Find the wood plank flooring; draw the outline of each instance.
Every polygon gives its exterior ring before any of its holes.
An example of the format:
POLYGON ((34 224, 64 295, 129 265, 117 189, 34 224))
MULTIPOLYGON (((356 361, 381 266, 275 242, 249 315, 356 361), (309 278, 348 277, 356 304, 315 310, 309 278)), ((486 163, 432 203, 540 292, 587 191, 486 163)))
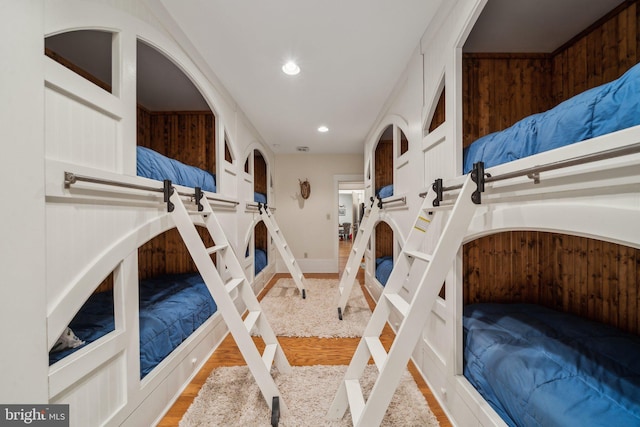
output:
MULTIPOLYGON (((279 337, 280 342, 291 365, 297 366, 324 365, 348 365, 359 342, 359 338, 319 338, 279 337)), ((211 372, 216 367, 246 365, 231 335, 227 336, 158 424, 159 427, 170 427, 177 426, 211 372)), ((436 400, 431 391, 418 372, 417 368, 410 361, 409 368, 420 390, 440 423, 444 427, 452 426, 450 422, 436 400)), ((345 265, 348 258, 352 242, 342 240, 339 244, 339 271, 343 271, 345 265)), ((393 340, 394 334, 388 325, 384 330, 381 339, 384 345, 388 350, 393 340)), ((263 297, 279 278, 291 277, 287 274, 276 274, 259 296, 259 300, 263 297)), ((338 274, 306 274, 305 277, 314 278, 338 278, 338 274)), ((371 309, 375 308, 375 303, 362 284, 363 291, 371 309)), ((358 277, 359 283, 364 284, 363 271, 361 269, 358 277)), ((263 346, 260 338, 255 338, 256 343, 261 352, 263 346)))

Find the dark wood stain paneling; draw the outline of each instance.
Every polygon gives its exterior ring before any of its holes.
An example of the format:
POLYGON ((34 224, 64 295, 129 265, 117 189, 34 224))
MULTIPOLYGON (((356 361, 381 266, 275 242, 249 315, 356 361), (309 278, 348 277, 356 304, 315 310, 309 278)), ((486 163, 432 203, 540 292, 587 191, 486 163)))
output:
POLYGON ((388 185, 393 184, 393 162, 394 158, 393 149, 393 140, 384 140, 380 139, 376 147, 375 154, 375 166, 374 164, 375 179, 374 183, 376 192, 382 187, 388 185))
POLYGON ((379 222, 375 228, 375 257, 378 258, 384 256, 393 256, 394 238, 393 231, 387 223, 383 222, 379 222))
POLYGON ((640 288, 640 250, 604 241, 555 233, 523 231, 496 233, 464 244, 464 303, 487 302, 500 302, 505 303, 526 302, 535 303, 615 326, 632 333, 640 333, 638 313, 640 306, 639 292, 640 288))
POLYGON ((443 88, 439 96, 433 116, 429 126, 428 131, 431 132, 436 129, 445 122, 446 118, 445 109, 446 111, 445 97, 446 87, 443 88))
POLYGON ((256 225, 254 229, 254 234, 255 248, 263 249, 263 250, 267 251, 269 246, 268 245, 268 231, 264 222, 260 221, 256 225))
POLYGON ((463 65, 463 128, 464 132, 463 145, 468 146, 479 137, 507 128, 517 121, 531 114, 546 110, 552 107, 551 86, 551 58, 546 54, 465 54, 463 65))
POLYGON ((215 118, 211 112, 151 112, 150 117, 150 137, 144 142, 149 143, 148 147, 166 156, 187 164, 215 173, 215 118))
MULTIPOLYGON (((138 248, 138 258, 139 280, 150 278, 165 274, 192 273, 198 271, 184 243, 179 234, 178 230, 174 228, 162 233, 138 248)), ((214 243, 207 230, 203 227, 197 226, 196 228, 206 247, 214 246, 214 243)), ((215 264, 215 254, 213 260, 215 264)))
POLYGON ((254 191, 265 194, 268 194, 267 175, 267 165, 265 160, 262 154, 258 150, 254 150, 254 191))

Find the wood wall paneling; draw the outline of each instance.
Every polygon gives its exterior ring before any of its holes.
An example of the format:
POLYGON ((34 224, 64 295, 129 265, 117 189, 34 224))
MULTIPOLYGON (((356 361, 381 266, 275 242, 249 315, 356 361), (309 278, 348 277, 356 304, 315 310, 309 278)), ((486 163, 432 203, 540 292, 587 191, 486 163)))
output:
POLYGON ((266 252, 269 247, 268 244, 268 232, 265 223, 261 221, 256 224, 254 231, 255 248, 259 248, 265 250, 266 252))
POLYGON ((490 302, 511 303, 526 302, 539 304, 611 325, 632 333, 640 333, 638 311, 640 307, 640 250, 599 240, 548 232, 516 231, 493 234, 465 244, 463 249, 464 265, 464 303, 490 302))
POLYGON ((393 256, 394 240, 393 230, 391 228, 387 223, 383 222, 379 222, 375 228, 375 246, 376 258, 384 256, 393 256))
POLYGON ((486 54, 466 53, 463 60, 463 131, 463 147, 467 146, 480 137, 506 128, 526 116, 549 109, 553 106, 551 91, 551 58, 544 54, 486 54))
POLYGON ((258 150, 254 150, 254 191, 265 194, 268 194, 267 177, 267 165, 265 160, 262 154, 258 150))
POLYGON ((375 175, 374 182, 376 193, 381 187, 393 184, 393 162, 394 164, 393 140, 385 140, 381 139, 376 146, 374 171, 375 175))
MULTIPOLYGON (((156 277, 165 274, 193 273, 198 271, 178 231, 174 228, 167 231, 157 236, 141 246, 138 250, 138 258, 139 280, 156 277)), ((211 238, 206 228, 198 226, 196 228, 206 247, 214 246, 215 243, 211 238)), ((214 262, 216 258, 212 258, 214 262)))
POLYGON ((445 97, 446 87, 443 87, 438 99, 431 121, 428 128, 429 133, 437 128, 446 121, 445 109, 446 111, 445 97))

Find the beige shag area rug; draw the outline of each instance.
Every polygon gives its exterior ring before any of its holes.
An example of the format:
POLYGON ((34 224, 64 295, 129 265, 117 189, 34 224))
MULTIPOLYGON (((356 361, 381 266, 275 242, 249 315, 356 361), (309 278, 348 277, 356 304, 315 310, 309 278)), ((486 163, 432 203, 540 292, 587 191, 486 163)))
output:
POLYGON ((354 284, 347 306, 343 315, 343 320, 339 320, 338 316, 337 305, 339 297, 338 290, 339 279, 306 279, 306 298, 302 299, 293 279, 289 278, 279 279, 260 302, 264 313, 276 335, 291 337, 316 337, 325 338, 348 337, 361 337, 364 330, 371 316, 371 312, 359 284, 354 284))
MULTIPOLYGON (((246 366, 216 368, 211 374, 179 424, 180 427, 212 426, 271 426, 271 412, 262 396, 254 379, 246 366)), ((281 415, 279 427, 352 426, 351 413, 347 410, 342 420, 327 420, 325 416, 348 366, 318 366, 292 367, 292 372, 288 374, 275 373, 274 378, 282 395, 281 399, 287 404, 288 413, 281 415)), ((426 427, 439 425, 409 372, 405 371, 381 425, 386 426, 415 426, 426 427)), ((374 365, 368 365, 360 382, 366 397, 370 391, 378 373, 374 365)))

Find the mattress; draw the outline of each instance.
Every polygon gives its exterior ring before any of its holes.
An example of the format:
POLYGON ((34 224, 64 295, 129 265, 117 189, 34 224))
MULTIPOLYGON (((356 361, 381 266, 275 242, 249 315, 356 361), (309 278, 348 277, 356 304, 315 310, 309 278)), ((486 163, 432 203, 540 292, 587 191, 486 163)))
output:
POLYGON ((385 286, 387 282, 393 268, 393 256, 383 256, 376 258, 376 263, 375 276, 378 281, 384 286, 385 286))
POLYGON ((160 181, 169 180, 174 184, 192 188, 199 187, 203 190, 211 192, 216 192, 216 181, 215 176, 209 172, 199 168, 185 164, 144 147, 137 146, 137 175, 140 176, 160 181))
POLYGON ((474 304, 465 307, 463 323, 464 333, 464 375, 509 426, 640 426, 640 337, 623 332, 615 328, 568 314, 529 304, 474 304))
POLYGON ((266 194, 257 192, 254 192, 254 202, 259 203, 265 204, 267 203, 267 199, 266 194))
POLYGON ((382 187, 376 192, 377 196, 381 199, 392 196, 394 193, 394 187, 392 183, 391 185, 387 185, 382 187))
MULTIPOLYGON (((142 378, 146 375, 212 315, 216 312, 217 307, 208 289, 199 274, 182 274, 166 275, 140 282, 139 291, 140 362, 140 374, 142 378)), ((85 341, 85 345, 49 354, 50 365, 114 330, 114 308, 112 292, 102 292, 91 296, 68 325, 78 338, 85 341)))
POLYGON ((463 158, 463 174, 471 171, 474 163, 482 161, 487 168, 613 132, 640 124, 640 64, 637 64, 619 78, 611 82, 586 91, 567 100, 545 112, 526 117, 505 130, 493 133, 480 138, 464 149, 463 158))
POLYGON ((267 254, 265 250, 257 248, 255 249, 254 260, 254 274, 257 275, 267 266, 268 262, 267 254))

